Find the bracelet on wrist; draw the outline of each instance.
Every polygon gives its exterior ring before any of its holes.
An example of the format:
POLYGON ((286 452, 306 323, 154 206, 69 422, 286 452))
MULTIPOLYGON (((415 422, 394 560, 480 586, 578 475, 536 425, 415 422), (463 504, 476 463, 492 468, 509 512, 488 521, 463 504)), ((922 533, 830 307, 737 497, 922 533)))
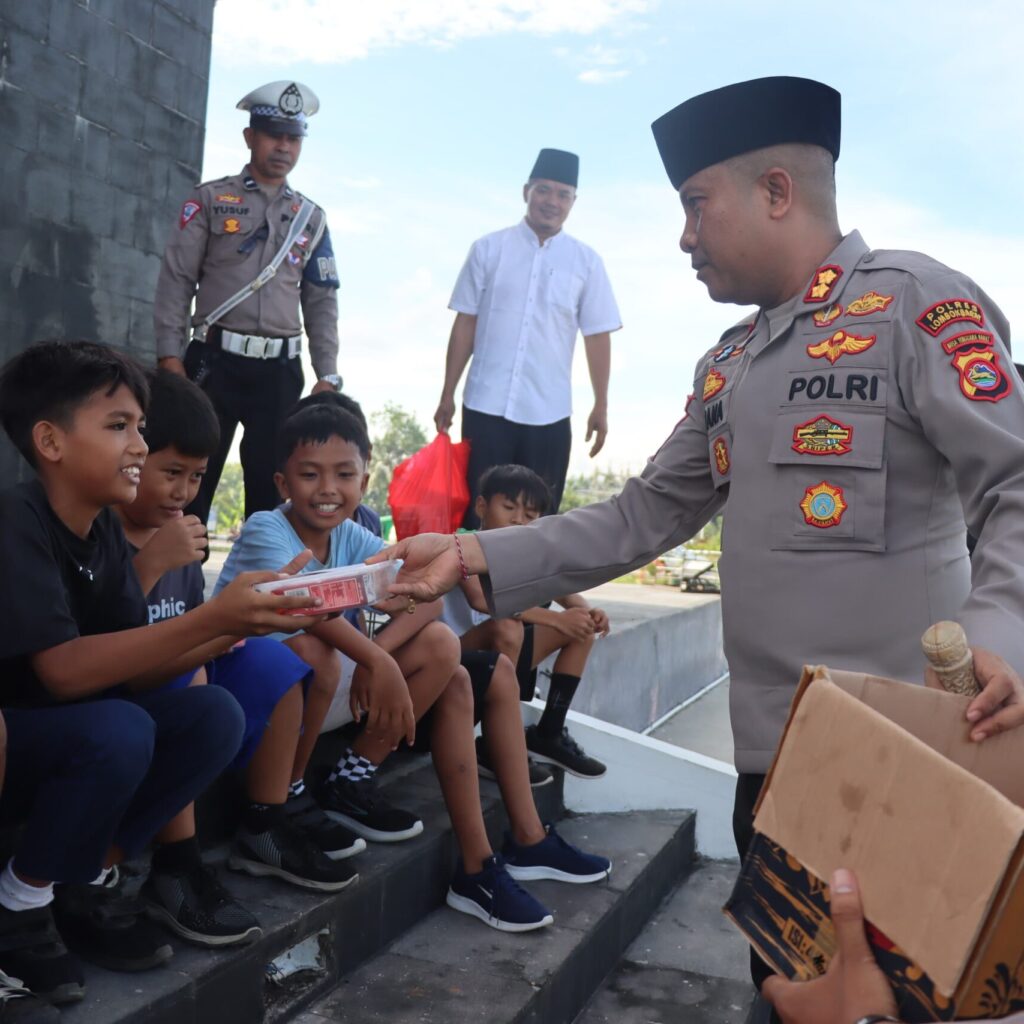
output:
POLYGON ((471 577, 467 569, 459 536, 453 533, 453 537, 458 557, 460 572, 462 580, 467 580, 471 577))

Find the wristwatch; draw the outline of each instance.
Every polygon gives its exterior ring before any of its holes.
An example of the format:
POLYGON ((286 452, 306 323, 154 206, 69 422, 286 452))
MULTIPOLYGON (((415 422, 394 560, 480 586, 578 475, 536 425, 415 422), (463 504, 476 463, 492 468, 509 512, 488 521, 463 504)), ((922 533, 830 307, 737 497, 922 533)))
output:
POLYGON ((333 386, 336 391, 341 392, 343 385, 343 378, 337 373, 324 375, 321 379, 325 381, 333 386))
POLYGON ((883 1024, 884 1021, 887 1024, 901 1024, 898 1019, 887 1015, 877 1014, 870 1014, 859 1019, 855 1024, 883 1024))

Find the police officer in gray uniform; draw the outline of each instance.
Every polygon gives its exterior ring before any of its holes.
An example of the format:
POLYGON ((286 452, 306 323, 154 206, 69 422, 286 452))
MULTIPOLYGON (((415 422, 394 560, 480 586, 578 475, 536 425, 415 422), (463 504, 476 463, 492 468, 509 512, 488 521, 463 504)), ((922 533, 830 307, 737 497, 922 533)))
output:
POLYGON ((189 510, 205 522, 238 422, 244 427, 241 451, 245 488, 245 514, 273 508, 279 501, 273 480, 275 437, 280 420, 301 394, 303 379, 299 358, 304 327, 317 380, 312 391, 340 390, 341 380, 337 373, 337 271, 324 211, 289 186, 287 176, 299 158, 309 116, 316 112, 320 103, 311 89, 297 82, 279 81, 257 88, 237 104, 251 116, 243 135, 251 158, 239 174, 200 184, 185 202, 166 246, 153 310, 159 365, 190 376, 211 398, 221 424, 221 445, 211 460, 197 499, 189 510))
POLYGON ((840 95, 825 85, 800 78, 770 78, 733 85, 689 100, 653 123, 655 138, 686 218, 680 245, 715 301, 757 306, 757 313, 731 328, 699 362, 684 416, 641 475, 608 501, 532 524, 456 539, 424 535, 401 543, 388 554, 405 559, 406 592, 423 599, 452 585, 464 570, 481 573, 494 613, 505 616, 564 592, 578 592, 622 575, 685 540, 724 507, 724 553, 720 564, 725 648, 731 672, 731 713, 739 775, 734 825, 741 854, 749 841, 753 805, 777 745, 802 664, 817 663, 914 681, 924 679, 920 635, 934 620, 958 619, 976 649, 975 666, 984 689, 968 710, 972 738, 979 739, 1024 722, 1024 397, 1008 356, 1008 323, 992 300, 970 279, 919 253, 871 249, 856 231, 842 235, 836 216, 833 165, 840 151, 840 95), (971 569, 965 538, 965 518, 977 544, 971 569))

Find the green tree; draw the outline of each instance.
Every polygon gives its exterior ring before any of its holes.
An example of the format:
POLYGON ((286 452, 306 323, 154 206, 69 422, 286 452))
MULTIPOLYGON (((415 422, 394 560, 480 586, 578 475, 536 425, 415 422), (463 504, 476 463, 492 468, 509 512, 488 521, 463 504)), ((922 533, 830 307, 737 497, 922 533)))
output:
POLYGON ((231 534, 239 529, 244 519, 244 487, 242 466, 238 463, 225 463, 212 504, 216 534, 231 534))
POLYGON ((630 473, 626 472, 618 472, 594 469, 589 475, 580 475, 567 478, 559 511, 565 512, 580 507, 604 500, 620 492, 630 473))
POLYGON ((388 403, 383 410, 371 415, 373 452, 370 468, 370 476, 365 503, 381 514, 389 514, 387 494, 393 471, 396 465, 426 445, 428 440, 425 431, 413 415, 396 404, 388 403))

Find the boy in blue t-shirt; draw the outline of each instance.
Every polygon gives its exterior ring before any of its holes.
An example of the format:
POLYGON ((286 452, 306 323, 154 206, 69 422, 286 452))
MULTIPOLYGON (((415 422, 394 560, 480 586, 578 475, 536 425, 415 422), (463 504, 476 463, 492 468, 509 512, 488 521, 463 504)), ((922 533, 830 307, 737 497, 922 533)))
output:
MULTIPOLYGON (((329 815, 368 839, 387 842, 408 838, 422 831, 422 823, 413 815, 388 805, 375 792, 376 769, 403 738, 414 743, 417 720, 430 710, 431 752, 462 857, 449 891, 449 904, 504 931, 525 931, 550 925, 553 916, 515 881, 491 848, 481 813, 473 734, 473 699, 468 674, 460 665, 459 642, 448 628, 434 620, 440 612, 439 602, 407 609, 407 600, 385 602, 394 618, 371 640, 340 615, 315 626, 288 642, 307 659, 311 645, 339 653, 356 663, 349 697, 352 716, 364 720, 364 728, 318 789, 318 799, 329 815)), ((305 571, 358 564, 384 548, 383 542, 349 518, 360 499, 369 442, 361 423, 334 403, 313 403, 289 416, 280 429, 276 481, 285 504, 271 512, 256 513, 247 521, 226 563, 217 587, 228 585, 238 571, 290 557, 287 553, 308 548, 314 554, 305 571)))
POLYGON ((144 850, 162 826, 194 798, 234 757, 242 736, 243 713, 230 694, 211 686, 171 692, 156 689, 167 678, 202 663, 205 648, 223 643, 223 638, 312 625, 318 618, 287 619, 279 613, 302 602, 253 591, 252 584, 281 577, 273 572, 251 574, 201 608, 152 627, 121 525, 110 506, 134 500, 148 448, 142 434, 148 391, 143 372, 133 361, 100 344, 52 341, 35 344, 7 363, 0 375, 0 416, 5 431, 39 476, 0 497, 0 620, 0 702, 7 728, 7 772, 16 781, 0 795, 0 822, 25 822, 14 856, 0 874, 0 968, 52 1002, 74 1001, 85 994, 81 967, 63 942, 105 967, 136 971, 163 963, 173 953, 167 941, 122 898, 113 865, 144 850))
MULTIPOLYGON (((364 848, 366 844, 326 817, 307 794, 287 800, 294 771, 300 779, 306 763, 295 766, 304 692, 312 675, 310 667, 279 641, 264 636, 234 643, 232 639, 204 665, 165 684, 174 689, 205 682, 227 689, 242 706, 246 722, 242 746, 231 767, 242 773, 247 799, 238 840, 245 871, 279 877, 293 884, 320 891, 336 891, 355 881, 355 872, 338 861, 364 848)), ((210 455, 217 450, 220 431, 216 414, 203 390, 182 376, 160 369, 149 373, 150 397, 145 435, 149 449, 135 500, 117 508, 127 538, 135 553, 133 561, 148 602, 150 623, 184 614, 203 603, 204 582, 201 561, 208 544, 205 528, 195 516, 183 514, 198 490, 210 455)), ((187 940, 217 947, 259 935, 256 920, 234 901, 202 862, 195 836, 194 808, 191 804, 161 830, 160 871, 151 873, 142 894, 149 912, 187 940)))

